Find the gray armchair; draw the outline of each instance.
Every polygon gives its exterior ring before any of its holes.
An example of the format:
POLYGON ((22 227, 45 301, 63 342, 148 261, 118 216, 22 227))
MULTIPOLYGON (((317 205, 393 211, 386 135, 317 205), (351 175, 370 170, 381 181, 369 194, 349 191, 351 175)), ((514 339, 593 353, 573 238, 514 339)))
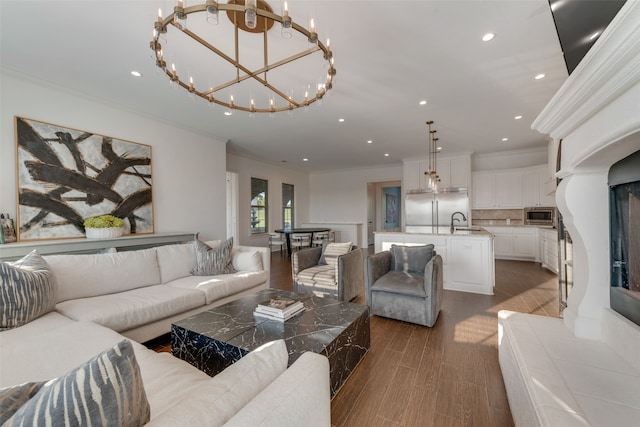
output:
POLYGON ((392 245, 391 250, 367 256, 365 270, 365 295, 372 314, 385 317, 431 327, 435 324, 440 310, 443 295, 442 258, 433 249, 433 245, 419 246, 404 246, 392 245))
POLYGON ((334 298, 343 301, 349 301, 356 297, 364 288, 363 270, 364 266, 364 256, 361 250, 354 247, 349 242, 349 252, 333 257, 326 256, 326 264, 322 264, 323 247, 317 247, 299 250, 292 254, 292 272, 294 288, 294 292, 303 294, 312 293, 317 296, 334 298))

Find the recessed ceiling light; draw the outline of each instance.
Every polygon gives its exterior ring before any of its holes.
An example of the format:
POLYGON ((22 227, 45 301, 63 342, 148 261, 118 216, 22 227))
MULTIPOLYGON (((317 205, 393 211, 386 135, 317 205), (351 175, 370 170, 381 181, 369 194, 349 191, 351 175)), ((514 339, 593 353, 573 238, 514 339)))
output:
POLYGON ((143 74, 138 71, 134 71, 136 70, 132 71, 131 70, 131 75, 135 77, 141 77, 142 75, 143 74))
POLYGON ((306 162, 308 161, 308 158, 303 158, 303 161, 306 162))
POLYGON ((419 105, 426 105, 427 103, 427 101, 425 100, 421 100, 419 103, 419 105))
POLYGON ((368 140, 367 142, 368 144, 372 144, 373 141, 372 140, 368 140))
POLYGON ((232 116, 233 113, 230 111, 225 111, 224 114, 226 116, 232 116))
POLYGON ((487 41, 491 41, 495 36, 495 34, 491 33, 487 33, 482 37, 482 41, 487 42, 487 41))
POLYGON ((541 73, 537 75, 534 77, 537 81, 538 80, 542 79, 547 76, 543 73, 541 73))
POLYGON ((389 153, 385 153, 384 155, 385 157, 389 157, 389 153))
POLYGON ((342 123, 343 122, 346 120, 344 118, 340 118, 338 121, 342 123))
POLYGON ((502 138, 503 143, 504 142, 508 141, 508 138, 504 137, 506 138, 502 138))
POLYGON ((514 119, 517 120, 521 119, 523 117, 520 115, 516 116, 515 115, 514 119))
POLYGON ((442 148, 443 147, 439 146, 438 145, 437 150, 442 150, 442 148))

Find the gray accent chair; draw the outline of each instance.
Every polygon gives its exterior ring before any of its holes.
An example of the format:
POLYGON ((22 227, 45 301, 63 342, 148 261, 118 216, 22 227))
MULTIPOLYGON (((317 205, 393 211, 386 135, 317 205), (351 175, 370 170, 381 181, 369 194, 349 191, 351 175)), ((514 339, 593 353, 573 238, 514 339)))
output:
POLYGON ((342 301, 350 301, 364 290, 364 253, 354 245, 348 253, 338 256, 336 267, 319 264, 323 249, 322 247, 316 247, 298 250, 292 254, 292 271, 294 292, 304 294, 313 294, 317 296, 333 298, 342 301))
POLYGON ((433 249, 433 245, 419 246, 404 246, 392 245, 391 250, 367 256, 365 270, 365 297, 372 314, 385 317, 431 327, 435 324, 442 304, 443 293, 442 258, 433 249))

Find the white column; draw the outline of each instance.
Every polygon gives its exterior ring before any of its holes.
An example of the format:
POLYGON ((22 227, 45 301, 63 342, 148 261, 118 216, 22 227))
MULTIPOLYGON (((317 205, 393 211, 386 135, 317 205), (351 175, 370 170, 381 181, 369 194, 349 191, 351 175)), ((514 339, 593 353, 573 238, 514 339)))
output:
POLYGON ((610 254, 609 245, 609 197, 606 172, 598 173, 579 173, 568 176, 561 181, 556 193, 556 199, 566 227, 573 241, 573 258, 574 284, 568 299, 564 315, 564 323, 578 337, 594 339, 600 339, 602 330, 602 308, 610 308, 609 295, 610 278, 609 273, 610 254))

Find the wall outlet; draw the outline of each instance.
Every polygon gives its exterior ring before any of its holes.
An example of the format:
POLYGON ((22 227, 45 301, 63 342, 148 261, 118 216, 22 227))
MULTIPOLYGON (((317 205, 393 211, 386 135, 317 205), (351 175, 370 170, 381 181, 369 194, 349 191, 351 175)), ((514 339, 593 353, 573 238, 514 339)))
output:
POLYGON ((506 219, 506 224, 509 225, 510 225, 511 221, 511 219, 509 218, 506 219))

